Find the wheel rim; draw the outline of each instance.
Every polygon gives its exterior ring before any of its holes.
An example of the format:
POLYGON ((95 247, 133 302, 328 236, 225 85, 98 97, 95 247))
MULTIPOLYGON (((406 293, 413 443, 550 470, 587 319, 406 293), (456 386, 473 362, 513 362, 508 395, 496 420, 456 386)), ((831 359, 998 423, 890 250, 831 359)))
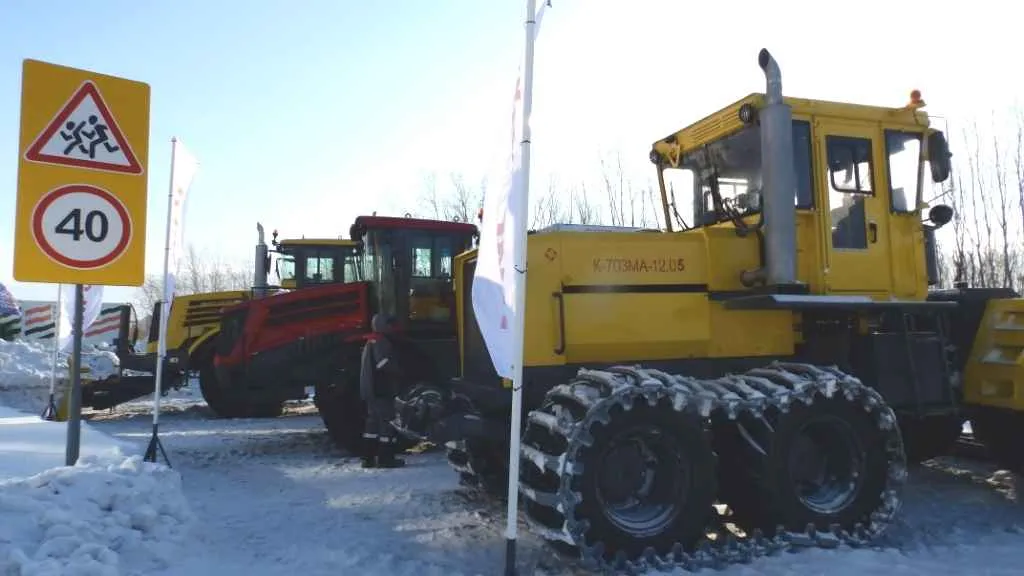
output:
POLYGON ((689 486, 689 464, 677 442, 653 426, 632 429, 615 436, 601 453, 598 462, 596 494, 604 515, 614 526, 635 538, 643 538, 661 533, 674 522, 679 515, 689 486))
POLYGON ((789 457, 789 471, 798 497, 803 505, 818 513, 832 515, 840 512, 856 499, 863 485, 865 464, 863 447, 848 423, 838 418, 829 416, 818 418, 807 423, 799 430, 789 457))

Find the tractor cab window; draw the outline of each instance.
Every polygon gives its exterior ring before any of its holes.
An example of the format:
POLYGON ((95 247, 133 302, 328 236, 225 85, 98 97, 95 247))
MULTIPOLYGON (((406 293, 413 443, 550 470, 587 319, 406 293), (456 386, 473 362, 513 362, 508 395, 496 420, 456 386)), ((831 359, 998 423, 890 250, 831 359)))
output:
POLYGON ((921 152, 923 136, 919 133, 885 130, 887 165, 889 177, 890 203, 892 210, 899 213, 906 213, 915 212, 918 194, 921 186, 922 165, 921 152))
POLYGON ((278 279, 281 286, 285 286, 294 285, 296 278, 296 268, 294 256, 289 254, 280 254, 276 260, 275 267, 278 279))
POLYGON ((305 282, 309 284, 318 284, 333 283, 335 280, 335 271, 334 267, 335 259, 329 255, 316 253, 305 257, 305 282))
POLYGON ((300 245, 281 246, 276 264, 277 275, 283 288, 293 288, 312 285, 355 282, 361 278, 361 271, 358 267, 358 257, 354 246, 336 245, 300 245))
POLYGON ((409 319, 415 321, 420 320, 445 322, 451 319, 453 311, 453 296, 451 272, 453 255, 452 239, 447 236, 415 232, 410 234, 409 241, 412 268, 409 289, 409 319))
POLYGON ((368 230, 363 238, 362 263, 362 278, 370 283, 371 289, 371 298, 373 302, 373 312, 393 318, 397 317, 396 294, 396 273, 398 269, 398 262, 392 244, 395 239, 395 230, 368 230))
POLYGON ((865 205, 866 199, 874 194, 872 180, 874 172, 872 157, 872 143, 870 139, 846 136, 838 136, 828 135, 826 139, 832 242, 834 249, 860 250, 867 249, 868 245, 865 205))
MULTIPOLYGON (((709 226, 737 219, 761 212, 762 185, 760 127, 753 124, 719 140, 711 142, 684 155, 677 168, 666 168, 663 172, 665 188, 673 218, 684 229, 709 226)), ((797 186, 794 192, 794 203, 799 208, 808 209, 813 207, 812 146, 809 122, 794 120, 793 126, 794 166, 797 186)))
POLYGON ((412 230, 396 229, 370 229, 364 233, 362 259, 365 278, 371 283, 376 312, 382 312, 398 320, 423 326, 451 322, 454 316, 453 262, 454 256, 470 247, 473 238, 467 234, 456 234, 443 230, 412 230))

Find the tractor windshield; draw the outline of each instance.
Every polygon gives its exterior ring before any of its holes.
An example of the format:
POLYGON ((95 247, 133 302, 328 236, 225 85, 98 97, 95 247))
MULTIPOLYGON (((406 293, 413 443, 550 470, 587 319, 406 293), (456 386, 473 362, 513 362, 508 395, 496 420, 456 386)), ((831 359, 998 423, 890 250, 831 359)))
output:
POLYGON ((276 260, 275 267, 279 282, 282 287, 295 284, 296 275, 295 264, 295 259, 293 255, 287 254, 280 254, 276 260))
POLYGON ((296 244, 290 245, 282 243, 278 248, 276 267, 277 274, 282 287, 287 289, 313 285, 356 282, 362 279, 362 270, 359 264, 356 246, 345 244, 296 244))
MULTIPOLYGON (((718 224, 759 213, 761 209, 761 191, 762 181, 759 125, 751 125, 718 140, 710 142, 683 155, 677 167, 664 167, 663 172, 664 191, 674 220, 683 230, 718 224)), ((808 208, 812 206, 810 125, 803 121, 793 121, 794 158, 798 186, 793 196, 797 207, 808 208)))
POLYGON ((382 228, 367 230, 363 240, 363 269, 366 279, 371 283, 376 312, 384 313, 404 323, 447 323, 453 321, 454 309, 454 297, 452 271, 454 255, 471 247, 471 235, 440 230, 382 228))

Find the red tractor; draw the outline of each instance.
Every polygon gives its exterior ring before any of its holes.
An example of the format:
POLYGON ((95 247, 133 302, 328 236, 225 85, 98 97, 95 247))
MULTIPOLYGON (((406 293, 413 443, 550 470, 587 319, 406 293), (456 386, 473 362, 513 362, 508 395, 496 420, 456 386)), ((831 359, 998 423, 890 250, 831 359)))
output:
MULTIPOLYGON (((395 351, 412 387, 419 382, 443 381, 458 373, 459 355, 457 349, 454 292, 452 281, 453 257, 472 247, 479 233, 475 224, 396 217, 359 216, 351 227, 350 238, 359 244, 356 267, 348 267, 344 281, 246 301, 225 310, 216 347, 215 374, 208 374, 208 386, 237 406, 236 416, 278 416, 285 400, 306 397, 308 388, 314 388, 316 405, 334 442, 344 449, 354 451, 362 433, 365 409, 359 394, 360 351, 370 330, 370 320, 377 312, 393 318, 395 351)), ((344 262, 329 263, 334 271, 343 268, 344 262)))

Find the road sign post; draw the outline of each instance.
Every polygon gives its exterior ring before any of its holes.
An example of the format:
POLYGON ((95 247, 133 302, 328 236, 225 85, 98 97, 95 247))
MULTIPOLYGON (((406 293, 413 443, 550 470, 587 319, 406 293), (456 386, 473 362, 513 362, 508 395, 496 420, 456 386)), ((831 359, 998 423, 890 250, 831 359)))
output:
POLYGON ((76 285, 73 327, 72 383, 66 455, 68 466, 78 461, 80 441, 81 377, 80 372, 84 306, 83 285, 142 286, 144 277, 149 139, 150 86, 145 83, 26 58, 23 63, 13 278, 19 281, 76 285))
POLYGON ((70 365, 72 372, 66 446, 66 460, 65 465, 72 466, 78 461, 80 450, 81 391, 81 356, 84 304, 83 288, 80 284, 75 286, 74 311, 72 327, 73 347, 72 361, 70 365))

